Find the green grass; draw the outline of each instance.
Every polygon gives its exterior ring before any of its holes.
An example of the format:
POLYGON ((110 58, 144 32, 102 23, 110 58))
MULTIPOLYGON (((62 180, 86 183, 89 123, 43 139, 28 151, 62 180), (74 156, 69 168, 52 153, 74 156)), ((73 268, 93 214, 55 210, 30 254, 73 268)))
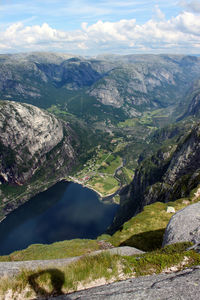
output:
POLYGON ((79 289, 81 284, 82 288, 90 284, 94 284, 94 282, 100 279, 102 283, 110 282, 118 280, 123 277, 123 279, 135 276, 148 275, 161 272, 175 265, 177 270, 181 270, 185 267, 191 267, 191 266, 200 264, 200 255, 193 251, 185 251, 190 244, 191 243, 182 243, 168 246, 163 249, 144 254, 140 256, 136 255, 129 257, 124 257, 117 255, 111 255, 108 253, 104 253, 94 256, 86 256, 77 261, 67 266, 51 268, 52 269, 42 269, 34 271, 30 271, 24 270, 14 278, 0 278, 0 294, 3 298, 8 290, 13 291, 12 295, 20 294, 25 296, 24 299, 33 299, 33 297, 47 297, 64 294, 79 289))
POLYGON ((75 240, 68 240, 54 243, 49 245, 43 244, 34 244, 23 250, 13 252, 12 254, 3 256, 0 256, 0 261, 15 261, 34 260, 55 259, 60 258, 64 258, 83 255, 87 254, 92 251, 99 250, 99 245, 97 241, 98 240, 73 239, 75 240))
POLYGON ((200 255, 193 251, 185 251, 192 243, 180 243, 171 245, 159 250, 150 252, 143 255, 139 258, 135 256, 125 258, 128 264, 127 272, 131 272, 128 270, 131 269, 135 272, 135 276, 148 275, 156 273, 157 274, 170 267, 175 266, 177 267, 177 270, 181 270, 183 267, 187 267, 198 264, 200 263, 200 255), (185 265, 180 264, 185 260, 185 265))
POLYGON ((14 280, 8 279, 4 279, 0 280, 0 288, 1 294, 5 294, 6 290, 11 289, 19 293, 26 289, 28 289, 31 297, 36 296, 43 296, 47 297, 53 295, 58 295, 64 292, 66 293, 70 291, 78 289, 78 283, 86 284, 100 278, 104 278, 108 280, 115 276, 116 278, 118 274, 118 263, 121 259, 117 256, 112 256, 106 253, 95 256, 86 256, 82 258, 78 261, 71 264, 65 267, 54 268, 50 269, 40 269, 36 271, 31 271, 23 270, 14 280))
POLYGON ((175 267, 177 271, 185 268, 200 264, 200 255, 194 251, 185 251, 192 243, 181 243, 167 246, 161 249, 162 237, 167 224, 172 215, 166 212, 167 206, 173 206, 176 211, 192 203, 199 201, 199 198, 194 199, 195 190, 193 190, 188 198, 178 200, 174 202, 166 203, 156 203, 146 206, 142 212, 125 223, 121 229, 112 236, 106 235, 102 235, 96 240, 75 240, 59 242, 49 245, 33 245, 24 250, 15 252, 8 256, 0 257, 1 261, 25 260, 36 259, 48 259, 61 258, 79 255, 84 255, 81 259, 67 266, 53 268, 34 271, 23 270, 19 275, 14 278, 0 278, 0 297, 5 298, 7 290, 12 290, 13 300, 17 294, 21 294, 26 299, 32 299, 35 297, 43 296, 47 297, 77 290, 81 287, 86 287, 97 282, 100 283, 106 283, 135 276, 148 275, 170 270, 171 267, 175 267), (100 248, 99 240, 110 241, 114 246, 125 245, 132 246, 149 252, 142 255, 136 255, 127 257, 105 253, 95 256, 89 256, 86 254, 100 248))
POLYGON ((116 125, 120 128, 133 127, 137 125, 138 125, 138 119, 136 118, 131 118, 133 119, 128 119, 123 122, 120 122, 116 125))
MULTIPOLYGON (((123 226, 116 233, 111 236, 106 234, 99 236, 97 240, 90 240, 78 239, 58 242, 48 245, 37 244, 29 246, 27 249, 13 252, 12 254, 4 256, 0 256, 0 261, 12 261, 29 260, 46 259, 65 258, 75 256, 84 255, 88 253, 99 249, 98 240, 104 240, 109 242, 115 246, 125 245, 134 247, 146 251, 153 251, 161 248, 164 231, 172 215, 172 214, 166 212, 167 206, 173 206, 177 211, 192 203, 191 200, 194 196, 195 190, 190 193, 190 198, 181 199, 168 203, 162 203, 158 202, 144 207, 144 211, 143 211, 123 224, 123 226), (186 205, 185 201, 189 201, 186 205)), ((196 203, 199 199, 195 199, 196 203)))
POLYGON ((167 118, 169 114, 170 113, 165 110, 167 109, 158 109, 150 112, 149 111, 143 112, 141 116, 136 118, 126 119, 125 121, 117 123, 118 128, 125 128, 143 126, 149 126, 153 128, 155 127, 159 127, 159 123, 162 123, 162 119, 167 118))
POLYGON ((124 173, 127 178, 127 181, 128 179, 130 183, 131 182, 133 178, 134 174, 135 173, 131 170, 125 167, 122 168, 124 169, 122 169, 124 173))
POLYGON ((133 175, 134 173, 130 170, 124 167, 122 168, 117 172, 116 176, 120 181, 122 185, 125 185, 130 184, 133 179, 133 175))
POLYGON ((103 163, 101 167, 97 171, 101 173, 114 174, 116 169, 121 165, 122 161, 122 159, 118 156, 113 155, 111 154, 103 163))
POLYGON ((104 235, 104 238, 115 246, 123 246, 125 245, 130 246, 146 251, 152 251, 161 248, 162 244, 163 237, 165 229, 172 215, 172 214, 166 212, 167 206, 173 206, 176 212, 177 211, 183 208, 187 205, 191 203, 190 199, 180 199, 173 202, 165 203, 157 202, 153 204, 145 206, 143 211, 123 224, 123 226, 115 233, 111 236, 107 235, 104 235), (184 200, 186 200, 190 203, 186 204, 185 205, 184 200))
POLYGON ((119 183, 114 177, 107 175, 101 175, 104 177, 99 176, 95 176, 90 180, 88 182, 88 186, 90 186, 91 185, 95 190, 99 192, 104 196, 108 195, 109 194, 114 193, 119 187, 119 183))

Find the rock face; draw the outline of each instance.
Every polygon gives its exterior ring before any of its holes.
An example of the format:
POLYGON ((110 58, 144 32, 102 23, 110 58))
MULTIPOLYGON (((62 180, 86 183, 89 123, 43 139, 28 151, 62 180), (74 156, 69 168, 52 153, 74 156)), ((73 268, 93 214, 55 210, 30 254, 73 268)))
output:
MULTIPOLYGON (((185 111, 183 115, 180 119, 182 119, 186 117, 191 116, 199 117, 200 113, 200 79, 198 78, 199 79, 195 80, 188 92, 185 98, 185 107, 186 107, 185 111)), ((181 110, 182 110, 181 106, 180 109, 181 110)), ((184 101, 183 104, 184 106, 184 101)))
MULTIPOLYGON (((1 151, 1 157, 3 158, 0 162, 0 182, 4 182, 22 184, 32 176, 45 159, 45 155, 49 152, 64 139, 66 140, 66 133, 64 133, 64 128, 62 122, 57 120, 54 116, 38 108, 28 104, 23 104, 7 101, 1 101, 0 104, 1 109, 0 114, 0 145, 6 151, 1 151), (18 169, 23 166, 23 169, 18 169)), ((73 160, 75 156, 73 149, 69 143, 66 150, 66 155, 69 159, 73 160)))
MULTIPOLYGON (((10 101, 0 101, 0 184, 1 200, 4 204, 3 207, 9 206, 10 201, 15 199, 17 195, 12 195, 8 193, 8 186, 16 189, 32 180, 33 176, 37 173, 36 179, 43 178, 40 183, 44 185, 51 181, 56 182, 68 174, 76 159, 76 153, 71 143, 77 144, 76 135, 72 130, 68 124, 57 119, 52 115, 38 108, 28 104, 23 104, 10 101)), ((37 186, 41 185, 38 180, 37 186)), ((12 210, 11 206, 8 210, 12 210)), ((29 188, 31 191, 31 184, 29 188)))
POLYGON ((103 112, 111 108, 115 111, 114 115, 118 112, 120 116, 130 117, 137 116, 142 111, 166 107, 173 105, 177 105, 184 97, 186 92, 190 88, 193 81, 200 77, 200 59, 196 57, 177 55, 150 55, 104 56, 95 58, 73 57, 62 54, 44 53, 32 53, 26 54, 0 55, 0 98, 10 100, 21 101, 45 108, 55 104, 55 97, 57 102, 63 104, 63 99, 66 99, 64 107, 71 113, 77 114, 77 101, 80 107, 80 101, 88 102, 87 107, 91 109, 90 115, 92 115, 96 106, 100 105, 99 113, 107 116, 103 112))
POLYGON ((114 225, 111 228, 110 234, 114 232, 116 226, 118 228, 127 220, 141 211, 144 206, 159 201, 164 203, 171 201, 187 196, 191 190, 195 188, 199 184, 200 178, 200 125, 197 125, 191 130, 177 143, 160 149, 152 156, 145 159, 140 162, 138 168, 136 169, 134 178, 131 184, 124 189, 121 194, 121 206, 114 221, 114 225))
POLYGON ((200 126, 197 126, 186 138, 178 147, 176 151, 173 156, 168 169, 164 177, 164 181, 169 184, 173 184, 181 177, 188 174, 193 174, 196 170, 200 168, 200 159, 199 161, 200 155, 200 126))
POLYGON ((165 233, 163 243, 163 247, 170 244, 181 242, 190 241, 196 244, 200 242, 200 202, 189 206, 179 211, 174 215, 172 217, 169 222, 165 231, 165 233))
POLYGON ((131 299, 137 300, 146 299, 151 300, 158 299, 162 300, 181 299, 199 299, 200 289, 199 279, 200 273, 200 267, 198 266, 193 268, 187 269, 176 273, 170 274, 162 274, 158 275, 144 276, 136 278, 129 279, 125 281, 121 281, 110 284, 81 291, 70 294, 60 296, 56 297, 52 297, 51 299, 63 300, 82 299, 100 299, 98 300, 105 299, 120 300, 122 299, 126 300, 131 299))
POLYGON ((189 106, 185 116, 190 115, 199 116, 200 112, 200 91, 196 93, 194 97, 193 97, 191 102, 189 106))

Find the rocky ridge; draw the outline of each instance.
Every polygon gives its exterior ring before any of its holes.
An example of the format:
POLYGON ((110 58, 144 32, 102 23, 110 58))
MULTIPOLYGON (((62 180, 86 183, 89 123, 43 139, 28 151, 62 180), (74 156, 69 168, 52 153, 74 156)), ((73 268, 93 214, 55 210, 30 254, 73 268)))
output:
POLYGON ((0 171, 1 211, 5 209, 4 213, 8 210, 10 210, 17 205, 12 200, 18 197, 15 192, 13 196, 7 192, 9 186, 13 189, 18 190, 25 185, 29 184, 23 192, 27 192, 29 194, 32 188, 30 182, 35 174, 37 173, 36 179, 38 183, 37 189, 40 184, 44 186, 51 182, 56 182, 60 180, 68 174, 76 160, 76 152, 72 144, 78 145, 78 141, 75 134, 67 123, 59 120, 54 116, 38 108, 28 104, 23 104, 10 101, 0 101, 0 112, 0 171), (39 182, 41 175, 43 179, 39 182), (14 203, 11 206, 10 202, 14 203))
MULTIPOLYGON (((71 113, 77 113, 75 108, 78 104, 72 99, 76 98, 79 103, 82 96, 84 103, 90 102, 87 105, 94 108, 98 105, 103 105, 103 112, 100 106, 99 113, 104 114, 108 106, 112 108, 118 109, 118 113, 122 116, 131 117, 137 116, 143 111, 171 106, 177 106, 178 102, 183 102, 186 92, 190 89, 192 84, 200 77, 200 59, 192 56, 172 55, 150 55, 102 56, 94 58, 89 58, 79 57, 71 55, 51 53, 27 53, 23 54, 0 55, 0 97, 3 99, 19 101, 33 104, 45 108, 55 104, 55 100, 71 113)), ((90 115, 94 114, 91 110, 90 115)))
POLYGON ((188 196, 191 190, 195 188, 199 184, 200 174, 200 167, 199 163, 200 159, 200 134, 199 136, 200 125, 198 124, 183 137, 178 139, 176 143, 161 148, 152 156, 140 161, 131 184, 122 190, 120 203, 121 207, 114 221, 114 226, 111 226, 111 234, 114 230, 115 226, 119 227, 119 226, 142 210, 144 206, 158 201, 163 202, 173 201, 182 197, 188 196))

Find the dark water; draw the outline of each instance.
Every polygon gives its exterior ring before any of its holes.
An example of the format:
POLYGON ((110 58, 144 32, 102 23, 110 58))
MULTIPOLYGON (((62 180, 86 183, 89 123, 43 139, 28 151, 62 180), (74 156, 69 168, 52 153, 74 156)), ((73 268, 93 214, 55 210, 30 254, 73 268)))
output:
POLYGON ((104 204, 98 200, 98 196, 95 192, 89 189, 85 188, 78 184, 65 182, 60 182, 44 192, 39 194, 17 209, 7 216, 7 217, 0 225, 0 255, 8 254, 16 250, 23 249, 31 244, 40 243, 46 244, 67 239, 82 238, 87 238, 92 239, 103 233, 111 223, 118 208, 118 205, 112 204, 104 204))

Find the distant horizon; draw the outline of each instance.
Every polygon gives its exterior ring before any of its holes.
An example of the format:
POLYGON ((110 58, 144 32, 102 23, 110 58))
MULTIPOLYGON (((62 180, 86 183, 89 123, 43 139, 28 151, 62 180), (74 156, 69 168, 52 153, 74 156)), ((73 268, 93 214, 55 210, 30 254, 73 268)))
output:
POLYGON ((195 55, 199 55, 200 51, 200 0, 179 0, 175 1, 171 0, 166 1, 160 0, 101 0, 97 1, 91 0, 76 0, 72 1, 56 0, 37 0, 33 1, 27 0, 6 0, 0 3, 0 53, 13 53, 35 51, 62 52, 66 52, 84 56, 93 56, 98 54, 109 53, 124 54, 122 55, 146 53, 153 54, 171 53, 195 55))
POLYGON ((128 53, 124 54, 116 53, 109 52, 111 53, 99 53, 92 55, 93 54, 89 55, 80 54, 70 53, 62 51, 48 51, 44 50, 46 51, 24 51, 14 52, 0 53, 1 56, 6 55, 27 55, 36 54, 40 55, 45 54, 65 55, 71 57, 75 57, 92 58, 104 56, 145 56, 150 55, 155 56, 166 55, 171 56, 169 55, 176 56, 193 56, 200 57, 200 52, 199 54, 181 53, 128 53))

